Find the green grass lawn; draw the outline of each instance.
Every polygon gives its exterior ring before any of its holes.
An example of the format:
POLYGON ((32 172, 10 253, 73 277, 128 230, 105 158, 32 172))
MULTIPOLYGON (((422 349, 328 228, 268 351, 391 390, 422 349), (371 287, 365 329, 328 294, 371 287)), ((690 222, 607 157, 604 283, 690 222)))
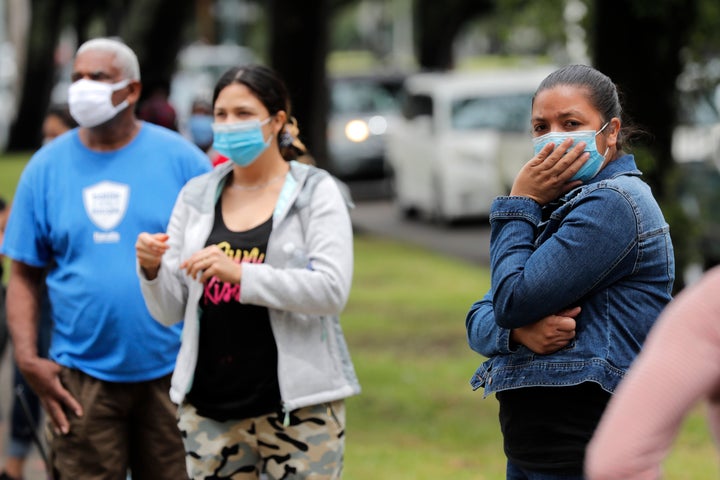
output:
MULTIPOLYGON (((483 295, 489 286, 489 271, 485 268, 471 265, 414 247, 359 234, 355 243, 355 274, 351 296, 342 321, 363 391, 361 395, 349 399, 347 403, 348 423, 344 480, 374 480, 503 479, 505 463, 497 419, 497 403, 493 397, 483 400, 481 391, 472 392, 468 382, 481 359, 466 345, 464 319, 470 304, 483 295)), ((714 448, 700 406, 688 418, 666 464, 666 478, 673 480, 720 479, 714 448)), ((9 198, 28 155, 0 156, 0 192, 9 198)), ((674 386, 668 384, 668 395, 672 394, 674 386)))
MULTIPOLYGON (((497 418, 497 403, 493 396, 483 400, 482 391, 472 392, 467 382, 482 358, 466 347, 464 317, 471 303, 483 295, 489 284, 489 271, 419 249, 371 237, 359 236, 356 240, 354 286, 342 321, 363 389, 363 394, 348 400, 348 423, 345 480, 386 479, 503 479, 505 463, 497 418)), ((666 478, 693 480, 720 478, 715 450, 706 426, 702 410, 698 408, 691 414, 666 464, 666 478)), ((673 386, 669 384, 668 395, 672 394, 673 386)))
POLYGON ((30 156, 28 153, 19 153, 17 154, 6 154, 0 155, 0 195, 8 202, 14 194, 16 185, 22 171, 30 156))

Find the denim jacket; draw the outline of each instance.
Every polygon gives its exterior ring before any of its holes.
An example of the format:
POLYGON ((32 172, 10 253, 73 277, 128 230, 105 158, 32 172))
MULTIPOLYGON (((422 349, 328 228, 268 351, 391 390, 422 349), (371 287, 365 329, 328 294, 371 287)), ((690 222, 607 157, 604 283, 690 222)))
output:
POLYGON ((465 320, 470 348, 488 358, 477 370, 470 382, 474 390, 484 386, 484 396, 498 391, 529 386, 569 386, 592 380, 612 393, 639 351, 649 330, 659 313, 670 300, 674 276, 674 256, 668 226, 647 184, 642 181, 632 155, 624 155, 609 164, 589 183, 572 190, 545 208, 525 197, 497 197, 491 207, 491 288, 484 298, 473 304, 465 320), (552 354, 540 355, 510 341, 511 329, 527 325, 576 305, 583 309, 576 319, 576 336, 566 347, 552 354))

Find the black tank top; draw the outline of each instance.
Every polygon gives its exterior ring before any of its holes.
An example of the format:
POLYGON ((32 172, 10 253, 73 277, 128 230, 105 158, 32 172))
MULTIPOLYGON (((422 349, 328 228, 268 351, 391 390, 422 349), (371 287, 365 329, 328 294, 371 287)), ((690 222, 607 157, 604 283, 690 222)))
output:
MULTIPOLYGON (((198 357, 192 387, 186 398, 197 410, 200 415, 220 421, 231 419, 237 420, 279 411, 281 402, 277 374, 277 348, 271 327, 267 308, 255 305, 242 304, 237 301, 238 285, 226 284, 212 277, 204 284, 204 292, 198 304, 201 310, 198 357)), ((216 206, 214 226, 205 245, 217 245, 237 262, 263 263, 272 226, 272 217, 261 225, 246 231, 238 232, 230 231, 223 222, 219 200, 216 206)))

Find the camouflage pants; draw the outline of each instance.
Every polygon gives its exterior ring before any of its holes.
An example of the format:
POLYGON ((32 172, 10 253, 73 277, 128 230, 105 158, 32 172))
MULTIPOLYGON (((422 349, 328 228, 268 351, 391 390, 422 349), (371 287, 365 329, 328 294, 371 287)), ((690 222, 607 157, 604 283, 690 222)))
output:
POLYGON ((284 416, 280 412, 242 420, 220 422, 198 415, 195 408, 187 403, 180 405, 178 425, 182 433, 186 454, 186 463, 189 477, 194 480, 247 480, 261 478, 271 480, 333 480, 341 478, 344 449, 345 408, 343 400, 302 408, 289 413, 289 426, 283 426, 284 416))

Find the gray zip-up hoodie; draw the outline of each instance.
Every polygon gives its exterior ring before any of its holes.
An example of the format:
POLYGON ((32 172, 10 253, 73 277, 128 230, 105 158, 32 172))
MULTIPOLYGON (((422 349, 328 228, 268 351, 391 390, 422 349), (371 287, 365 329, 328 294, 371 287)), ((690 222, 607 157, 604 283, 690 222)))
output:
MULTIPOLYGON (((273 214, 273 224, 264 264, 243 263, 239 302, 267 307, 278 350, 278 375, 283 407, 286 412, 299 408, 340 399, 359 393, 360 388, 338 319, 349 295, 353 269, 353 237, 347 202, 333 178, 323 170, 292 161, 273 214)), ((187 276, 178 266, 187 258, 204 247, 214 221, 214 205, 234 164, 226 162, 208 173, 190 180, 179 194, 168 226, 169 248, 163 257, 157 279, 148 281, 138 266, 142 293, 150 313, 160 323, 170 325, 184 320, 181 345, 172 379, 170 397, 179 405, 191 387, 197 359, 200 322, 198 305, 204 286, 187 276)))

